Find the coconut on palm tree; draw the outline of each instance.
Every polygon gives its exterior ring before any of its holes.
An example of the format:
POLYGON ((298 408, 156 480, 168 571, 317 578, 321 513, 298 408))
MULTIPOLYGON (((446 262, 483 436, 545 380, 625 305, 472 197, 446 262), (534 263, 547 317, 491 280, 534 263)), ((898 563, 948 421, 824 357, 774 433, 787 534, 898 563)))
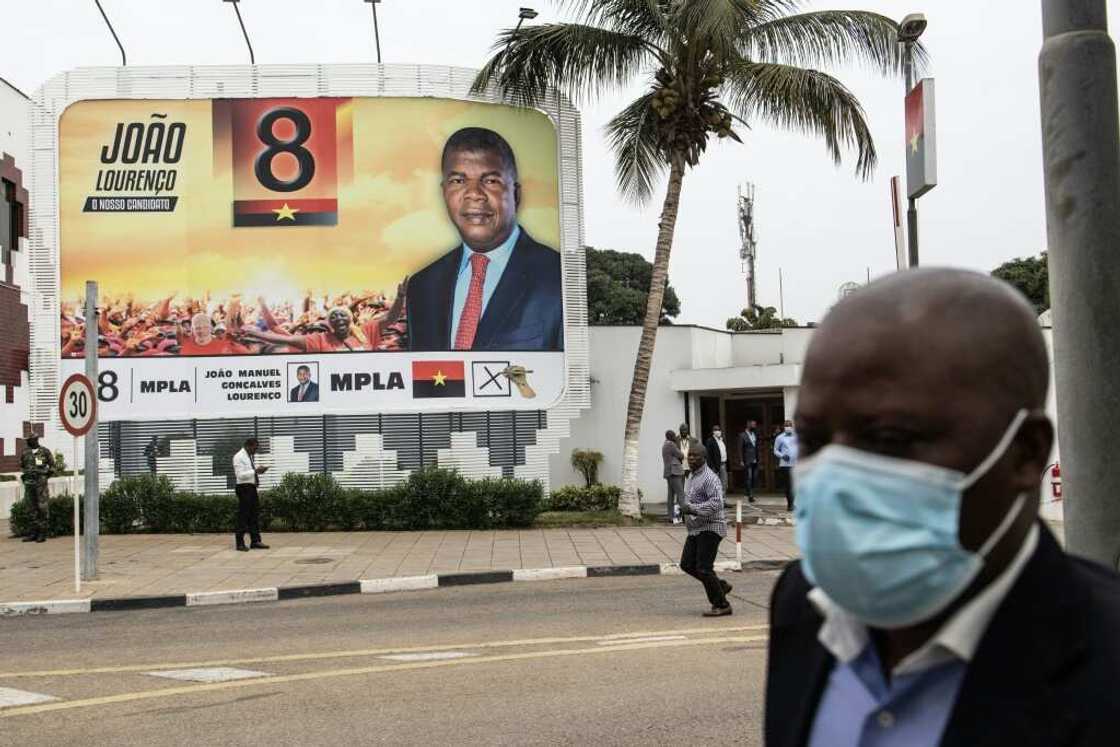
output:
POLYGON ((473 82, 476 93, 494 85, 505 99, 522 106, 535 106, 554 89, 580 101, 638 81, 644 91, 607 124, 607 135, 615 155, 618 186, 626 197, 641 202, 650 198, 656 180, 668 171, 649 292, 628 405, 624 444, 622 512, 635 517, 640 513, 638 494, 639 436, 648 377, 667 278, 667 271, 683 181, 688 170, 699 162, 713 136, 740 141, 736 127, 760 122, 819 136, 837 164, 845 149, 854 150, 856 174, 867 179, 876 163, 876 152, 861 103, 839 80, 815 68, 865 62, 885 76, 902 73, 902 57, 897 40, 897 24, 885 16, 863 11, 800 12, 802 0, 568 0, 559 4, 575 13, 577 21, 508 29, 499 34, 493 55, 473 82))

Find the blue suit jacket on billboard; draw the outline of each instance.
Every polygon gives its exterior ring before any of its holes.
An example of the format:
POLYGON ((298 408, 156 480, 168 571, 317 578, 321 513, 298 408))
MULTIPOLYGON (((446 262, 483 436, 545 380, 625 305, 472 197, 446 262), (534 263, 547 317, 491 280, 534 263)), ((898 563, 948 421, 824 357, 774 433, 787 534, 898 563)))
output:
POLYGON ((317 383, 310 381, 303 400, 298 400, 299 384, 290 389, 289 402, 319 402, 319 389, 317 383))
MULTIPOLYGON (((560 256, 557 252, 535 241, 523 228, 509 261, 479 322, 472 350, 481 351, 563 351, 563 318, 560 256)), ((407 285, 407 317, 409 349, 413 351, 446 351, 451 349, 451 324, 455 287, 463 250, 462 244, 412 276, 407 285)))

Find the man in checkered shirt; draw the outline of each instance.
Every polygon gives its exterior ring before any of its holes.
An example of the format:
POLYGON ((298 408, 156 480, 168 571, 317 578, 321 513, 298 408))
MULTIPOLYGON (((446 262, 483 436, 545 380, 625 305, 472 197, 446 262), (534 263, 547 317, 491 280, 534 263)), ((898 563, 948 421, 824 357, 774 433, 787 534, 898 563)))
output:
POLYGON ((707 617, 731 615, 732 609, 726 597, 731 590, 731 585, 716 576, 713 568, 719 545, 727 532, 722 486, 719 475, 712 471, 706 462, 707 452, 701 444, 697 443, 690 446, 687 458, 691 473, 686 484, 681 510, 685 518, 688 536, 683 549, 680 566, 683 571, 697 579, 704 585, 711 608, 702 614, 707 617))

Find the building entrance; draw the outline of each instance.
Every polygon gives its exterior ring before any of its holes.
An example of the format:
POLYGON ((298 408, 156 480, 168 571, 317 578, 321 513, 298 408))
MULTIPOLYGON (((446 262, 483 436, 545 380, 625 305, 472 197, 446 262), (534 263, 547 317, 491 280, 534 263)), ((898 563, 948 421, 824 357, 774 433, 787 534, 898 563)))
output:
POLYGON ((778 393, 762 393, 758 394, 726 394, 700 397, 701 431, 694 435, 706 441, 715 423, 721 423, 728 448, 729 476, 729 493, 746 493, 746 472, 739 446, 741 435, 745 432, 747 423, 752 420, 757 422, 759 468, 755 492, 779 492, 780 488, 777 482, 777 464, 773 452, 774 439, 781 431, 785 417, 783 397, 778 393))

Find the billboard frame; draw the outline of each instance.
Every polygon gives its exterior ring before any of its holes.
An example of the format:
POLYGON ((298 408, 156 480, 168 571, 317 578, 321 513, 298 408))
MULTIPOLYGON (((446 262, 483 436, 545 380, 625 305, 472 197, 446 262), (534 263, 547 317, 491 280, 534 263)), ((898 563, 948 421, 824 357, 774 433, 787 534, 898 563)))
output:
MULTIPOLYGON (((33 199, 31 250, 31 417, 38 422, 56 419, 54 407, 61 366, 59 331, 60 292, 59 201, 59 124, 64 111, 75 102, 94 100, 195 99, 300 97, 438 98, 511 106, 493 87, 477 96, 468 93, 477 71, 443 65, 340 65, 186 66, 82 68, 57 75, 36 91, 31 108, 33 199)), ((536 110, 548 116, 556 131, 559 190, 558 198, 565 344, 564 390, 560 398, 543 409, 549 413, 548 428, 557 440, 566 433, 568 422, 591 403, 586 298, 586 272, 583 237, 580 114, 564 96, 554 91, 536 110)))

